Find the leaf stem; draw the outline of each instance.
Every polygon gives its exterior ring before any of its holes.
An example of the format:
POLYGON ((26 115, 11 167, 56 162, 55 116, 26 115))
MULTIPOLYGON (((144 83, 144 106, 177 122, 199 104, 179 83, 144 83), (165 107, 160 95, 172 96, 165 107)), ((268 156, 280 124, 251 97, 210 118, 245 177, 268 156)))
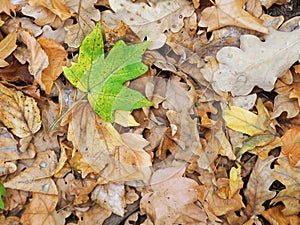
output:
POLYGON ((74 109, 74 107, 78 105, 82 99, 83 100, 86 97, 88 93, 84 93, 84 95, 83 93, 81 97, 80 95, 80 98, 75 101, 77 102, 75 102, 64 112, 53 122, 49 129, 49 130, 53 131, 59 122, 63 119, 65 115, 69 113, 70 111, 74 109))

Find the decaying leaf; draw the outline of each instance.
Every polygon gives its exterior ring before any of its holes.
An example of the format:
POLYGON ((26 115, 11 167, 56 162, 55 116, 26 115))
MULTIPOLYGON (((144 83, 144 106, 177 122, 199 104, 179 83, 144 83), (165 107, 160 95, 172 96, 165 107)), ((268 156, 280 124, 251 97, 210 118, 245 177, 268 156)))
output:
POLYGON ((270 34, 265 36, 265 40, 263 43, 258 37, 251 35, 244 35, 240 37, 241 43, 240 48, 232 47, 223 47, 217 54, 217 59, 219 62, 219 69, 214 74, 213 80, 219 89, 223 91, 229 91, 234 95, 248 95, 256 85, 266 91, 270 91, 274 88, 274 84, 277 79, 285 74, 288 69, 299 59, 300 44, 299 39, 300 35, 300 31, 296 30, 292 32, 281 32, 271 29, 270 34))
POLYGON ((65 218, 69 216, 71 212, 65 211, 61 211, 57 212, 56 209, 56 205, 58 201, 58 196, 56 195, 50 195, 37 193, 33 193, 32 196, 32 200, 26 209, 23 213, 21 219, 21 223, 24 225, 40 224, 43 225, 51 225, 64 224, 65 222, 65 218))
POLYGON ((97 224, 103 224, 104 221, 111 215, 111 211, 105 209, 97 205, 96 205, 92 207, 87 211, 82 210, 84 211, 77 210, 76 213, 77 217, 79 218, 78 225, 97 224))
POLYGON ((207 217, 203 209, 195 204, 197 200, 197 191, 195 188, 199 185, 194 180, 182 177, 185 168, 175 167, 173 167, 158 170, 152 175, 151 182, 152 191, 145 194, 142 198, 140 205, 142 211, 149 215, 153 223, 157 225, 168 224, 175 224, 200 223, 206 223, 207 217))
MULTIPOLYGON (((0 67, 4 67, 9 65, 4 59, 8 57, 16 48, 17 47, 16 42, 16 38, 17 36, 15 32, 8 34, 0 43, 0 55, 1 53, 0 60, 0 67)), ((1 6, 0 8, 1 10, 1 6)))
POLYGON ((24 152, 26 150, 29 143, 32 138, 33 134, 39 130, 41 126, 40 112, 34 99, 30 97, 26 96, 21 92, 10 89, 1 84, 0 85, 0 120, 6 127, 10 128, 13 133, 14 134, 23 140, 23 146, 19 149, 24 152))
POLYGON ((82 160, 89 164, 94 171, 101 172, 101 175, 112 181, 122 180, 126 178, 128 180, 147 180, 144 176, 142 168, 151 166, 151 157, 143 148, 149 143, 142 138, 144 142, 130 142, 135 139, 129 138, 135 134, 129 134, 123 139, 129 139, 128 146, 126 143, 112 125, 102 120, 92 109, 86 101, 79 102, 73 111, 71 120, 69 123, 68 140, 72 141, 74 148, 79 150, 82 156, 82 160))
POLYGON ((149 49, 155 49, 159 48, 165 44, 166 40, 166 36, 163 32, 169 29, 173 32, 178 32, 182 27, 184 18, 191 16, 194 11, 194 9, 188 0, 170 0, 158 1, 156 4, 140 2, 138 3, 125 0, 110 0, 109 3, 111 8, 115 13, 110 12, 112 11, 104 11, 102 14, 102 19, 105 23, 111 27, 117 27, 121 20, 128 24, 133 31, 139 36, 140 40, 144 40, 146 36, 147 39, 153 41, 149 49), (153 32, 154 29, 157 32, 153 32))
POLYGON ((55 41, 50 39, 44 38, 42 38, 38 40, 38 42, 47 55, 49 63, 47 67, 42 71, 41 78, 41 82, 40 84, 42 89, 45 90, 46 94, 50 94, 53 83, 62 72, 62 66, 65 66, 66 63, 67 53, 61 45, 55 41))
POLYGON ((55 184, 51 177, 54 173, 57 162, 57 158, 54 151, 49 150, 47 151, 38 153, 34 162, 30 167, 25 170, 21 172, 16 176, 4 182, 4 186, 7 188, 29 191, 47 194, 58 194, 57 189, 55 184))
POLYGON ((226 26, 233 25, 249 29, 258 31, 264 33, 268 33, 268 28, 263 25, 263 21, 253 16, 244 10, 243 7, 248 0, 216 0, 214 6, 212 6, 203 10, 201 18, 198 25, 202 27, 208 27, 208 32, 226 26))
POLYGON ((95 22, 99 21, 100 19, 100 13, 99 11, 95 9, 94 4, 98 1, 96 0, 80 0, 82 1, 78 1, 74 4, 72 4, 72 8, 71 12, 73 13, 77 13, 77 23, 72 25, 66 26, 65 28, 67 32, 65 42, 71 47, 72 47, 76 48, 80 46, 84 38, 93 30, 95 26, 95 22))
POLYGON ((115 184, 111 183, 111 184, 104 185, 100 185, 96 186, 92 193, 91 198, 93 200, 103 208, 113 212, 113 213, 122 217, 124 216, 124 208, 126 204, 125 199, 125 189, 124 185, 120 184, 115 184))
POLYGON ((281 190, 277 195, 271 202, 272 203, 276 203, 281 201, 284 205, 285 207, 282 211, 282 212, 285 216, 296 215, 297 215, 300 210, 300 206, 299 202, 300 196, 300 189, 299 182, 300 184, 300 179, 299 175, 300 171, 299 167, 292 167, 285 156, 280 159, 278 159, 278 165, 275 165, 273 176, 276 179, 285 185, 285 189, 281 190))
POLYGON ((289 161, 290 165, 294 167, 294 166, 298 165, 299 167, 300 153, 300 127, 295 127, 285 132, 281 139, 282 143, 282 148, 281 146, 282 152, 282 154, 287 156, 289 161))
POLYGON ((247 203, 245 211, 247 216, 250 217, 254 215, 258 215, 262 213, 264 209, 263 203, 267 200, 272 198, 277 194, 273 191, 268 190, 274 181, 272 177, 272 171, 270 167, 272 156, 264 160, 257 159, 256 163, 251 174, 248 182, 247 187, 244 192, 247 200, 247 203))

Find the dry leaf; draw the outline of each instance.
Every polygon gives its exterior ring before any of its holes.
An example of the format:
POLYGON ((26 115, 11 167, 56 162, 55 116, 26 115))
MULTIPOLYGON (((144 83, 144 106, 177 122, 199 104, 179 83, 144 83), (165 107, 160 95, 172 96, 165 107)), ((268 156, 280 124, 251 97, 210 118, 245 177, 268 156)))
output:
POLYGON ((69 10, 66 6, 65 4, 65 0, 50 0, 52 1, 44 0, 30 0, 28 1, 31 6, 37 6, 39 5, 44 7, 51 11, 53 13, 60 17, 62 20, 66 20, 66 19, 71 17, 71 14, 69 10))
POLYGON ((111 215, 111 211, 104 209, 97 205, 96 205, 92 207, 87 211, 80 211, 78 210, 76 211, 76 215, 79 219, 77 225, 94 225, 103 224, 104 221, 111 215))
POLYGON ((266 91, 270 91, 274 88, 274 84, 277 79, 285 74, 288 69, 299 59, 300 43, 299 44, 300 31, 296 30, 292 32, 281 32, 271 29, 270 34, 265 36, 265 40, 263 43, 258 37, 251 35, 245 35, 241 36, 241 42, 240 49, 235 47, 223 47, 217 54, 217 59, 219 62, 219 69, 214 74, 213 80, 216 86, 223 91, 230 91, 234 96, 239 95, 248 95, 256 85, 266 91))
POLYGON ((275 97, 274 102, 274 108, 272 113, 271 114, 271 119, 273 119, 279 117, 283 112, 287 112, 287 118, 292 118, 296 116, 297 116, 300 111, 300 110, 297 99, 292 99, 289 97, 290 93, 286 93, 284 94, 280 94, 275 97))
POLYGON ((50 94, 51 90, 52 87, 54 82, 62 72, 62 66, 66 66, 67 53, 64 49, 62 45, 53 40, 45 38, 42 38, 38 40, 38 42, 47 55, 49 63, 47 67, 42 71, 41 78, 41 83, 40 83, 42 90, 45 90, 46 94, 50 94))
MULTIPOLYGON (((8 34, 0 43, 0 67, 4 67, 10 65, 4 59, 8 57, 16 48, 17 47, 16 42, 16 38, 17 36, 15 32, 8 34)), ((1 10, 1 5, 0 8, 1 10)))
MULTIPOLYGON (((149 143, 144 140, 144 145, 138 145, 134 142, 126 144, 125 140, 123 140, 121 136, 113 127, 110 123, 105 122, 97 115, 86 101, 81 101, 73 110, 72 117, 68 129, 68 140, 72 141, 74 148, 79 150, 82 156, 82 160, 89 164, 94 171, 101 172, 101 175, 111 181, 130 180, 144 180, 145 178, 142 170, 145 169, 152 165, 151 156, 142 148, 149 143)), ((135 134, 127 134, 131 136, 135 134)))
POLYGON ((112 211, 113 213, 122 217, 124 216, 124 209, 126 205, 125 198, 125 189, 124 185, 120 184, 115 184, 111 183, 111 184, 104 185, 100 185, 96 186, 92 193, 91 198, 94 201, 98 204, 103 208, 109 211, 112 211))
POLYGON ((8 180, 3 183, 6 188, 10 188, 20 190, 30 191, 35 192, 47 194, 58 194, 56 186, 54 182, 50 177, 54 174, 55 168, 57 164, 57 158, 54 151, 48 150, 48 151, 37 153, 36 158, 33 164, 25 170, 21 172, 12 178, 8 180))
POLYGON ((15 10, 16 6, 10 1, 12 0, 1 0, 0 5, 0 13, 5 12, 6 14, 10 16, 11 14, 12 11, 14 15, 15 14, 15 10))
POLYGON ((25 15, 35 18, 34 23, 40 26, 43 26, 47 24, 53 24, 57 16, 52 12, 48 9, 38 5, 32 6, 28 4, 23 7, 22 8, 22 13, 25 15))
POLYGON ((265 209, 263 205, 265 201, 273 198, 277 194, 273 191, 270 191, 269 189, 274 180, 272 176, 272 170, 270 167, 273 157, 270 157, 264 160, 261 160, 258 158, 250 176, 249 180, 247 184, 247 187, 244 192, 246 197, 247 203, 245 211, 246 214, 249 218, 254 215, 258 215, 262 213, 265 209))
POLYGON ((282 154, 288 157, 289 162, 292 167, 296 166, 298 164, 299 167, 300 153, 300 142, 299 144, 300 138, 300 127, 295 127, 285 132, 283 136, 281 138, 282 145, 281 150, 282 148, 282 154))
POLYGON ((255 114, 249 111, 239 107, 235 106, 230 107, 230 109, 225 109, 223 112, 223 117, 226 123, 226 126, 236 131, 238 131, 247 134, 251 136, 259 134, 273 134, 274 132, 273 128, 270 125, 270 120, 269 115, 267 110, 264 106, 261 100, 262 99, 258 99, 257 107, 258 109, 258 115, 255 114))
POLYGON ((36 80, 40 85, 40 86, 44 86, 41 80, 41 76, 42 72, 49 64, 47 55, 40 45, 32 35, 28 32, 24 30, 20 30, 19 33, 20 40, 24 43, 25 43, 30 54, 30 58, 26 60, 30 63, 28 68, 30 73, 34 76, 36 80))
POLYGON ((204 9, 198 25, 201 27, 208 27, 208 31, 210 31, 227 26, 233 25, 244 28, 258 31, 262 33, 268 33, 268 28, 263 25, 263 21, 253 16, 244 10, 243 7, 248 0, 216 0, 214 6, 204 9))
POLYGON ((49 195, 37 193, 33 193, 32 196, 32 200, 29 204, 28 206, 23 213, 21 219, 21 223, 24 225, 32 225, 36 224, 45 225, 52 225, 63 224, 65 223, 65 219, 69 216, 71 212, 63 211, 56 212, 56 207, 58 200, 58 196, 54 195, 49 195))
POLYGON ((216 182, 214 175, 207 172, 203 172, 199 178, 199 179, 203 185, 201 185, 197 188, 198 190, 198 198, 204 207, 206 212, 208 212, 216 216, 220 216, 232 212, 239 210, 244 207, 244 204, 241 196, 238 192, 229 199, 229 194, 225 193, 225 196, 220 196, 223 190, 227 191, 230 187, 230 183, 229 179, 220 178, 216 182), (217 182, 220 186, 216 186, 217 182))
POLYGON ((100 13, 96 8, 95 10, 94 4, 98 1, 96 0, 82 0, 72 4, 72 6, 74 10, 75 11, 71 13, 77 13, 77 23, 72 25, 66 26, 65 29, 67 32, 66 36, 65 41, 70 47, 72 47, 76 48, 80 46, 83 40, 87 35, 91 33, 91 32, 95 26, 95 22, 100 20, 100 13))
POLYGON ((41 127, 40 112, 34 99, 30 97, 26 96, 21 92, 10 89, 1 84, 0 85, 0 112, 1 118, 0 116, 2 122, 6 127, 11 129, 12 133, 21 138, 21 146, 20 150, 23 152, 26 150, 29 143, 32 138, 32 135, 38 131, 41 127))
POLYGON ((193 180, 182 176, 186 168, 172 167, 169 168, 157 170, 152 176, 151 183, 152 192, 145 194, 142 198, 140 204, 141 210, 146 213, 155 225, 170 224, 204 223, 207 221, 207 217, 203 209, 195 204, 197 200, 197 191, 195 188, 199 185, 193 180))
POLYGON ((143 2, 138 3, 125 0, 110 0, 109 2, 111 8, 115 13, 110 12, 112 11, 104 11, 102 14, 102 19, 108 26, 116 28, 119 24, 121 20, 128 24, 133 31, 139 36, 140 40, 144 40, 145 36, 146 38, 152 41, 152 46, 151 44, 150 49, 156 49, 162 47, 166 41, 166 36, 164 32, 169 29, 173 32, 177 32, 181 29, 184 24, 183 21, 185 17, 191 16, 194 11, 193 6, 186 0, 174 0, 158 1, 156 5, 151 3, 147 4, 143 2))
POLYGON ((300 189, 299 182, 300 184, 300 179, 299 175, 300 171, 299 167, 292 167, 289 163, 287 159, 288 158, 282 157, 278 160, 278 165, 275 165, 273 176, 276 180, 280 181, 284 186, 285 184, 285 189, 281 190, 277 195, 271 202, 271 204, 273 204, 281 201, 284 205, 285 207, 282 211, 282 213, 286 216, 297 215, 300 210, 300 206, 299 202, 300 196, 300 189))
POLYGON ((267 9, 273 5, 274 4, 279 4, 277 5, 286 4, 288 3, 292 0, 260 0, 261 4, 267 8, 267 9))
POLYGON ((271 225, 287 225, 285 224, 292 225, 296 225, 300 224, 300 218, 296 215, 289 216, 285 216, 282 212, 282 209, 284 209, 284 206, 280 205, 278 205, 263 212, 262 214, 264 218, 266 218, 271 225))

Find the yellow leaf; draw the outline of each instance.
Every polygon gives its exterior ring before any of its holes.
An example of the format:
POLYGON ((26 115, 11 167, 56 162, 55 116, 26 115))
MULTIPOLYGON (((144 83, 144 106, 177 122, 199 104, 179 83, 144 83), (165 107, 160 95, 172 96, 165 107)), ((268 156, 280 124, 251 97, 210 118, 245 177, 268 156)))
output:
POLYGON ((230 176, 229 185, 230 189, 229 194, 229 199, 231 199, 239 190, 243 188, 243 183, 241 175, 241 167, 239 164, 237 168, 233 167, 231 168, 229 178, 230 176))
POLYGON ((223 111, 223 117, 226 122, 226 126, 236 131, 238 131, 247 134, 251 136, 259 134, 273 133, 274 132, 272 128, 270 127, 269 122, 269 115, 267 114, 265 109, 261 100, 259 99, 257 104, 258 114, 258 115, 255 114, 245 109, 235 106, 230 107, 230 109, 227 109, 223 111))

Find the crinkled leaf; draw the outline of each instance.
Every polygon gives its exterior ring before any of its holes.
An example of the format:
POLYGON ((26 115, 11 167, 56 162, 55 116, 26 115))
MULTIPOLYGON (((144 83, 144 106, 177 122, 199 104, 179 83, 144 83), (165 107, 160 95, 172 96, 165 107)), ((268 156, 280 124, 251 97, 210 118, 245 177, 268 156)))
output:
POLYGON ((146 106, 151 106, 152 104, 140 93, 134 90, 128 88, 123 85, 125 82, 138 77, 147 71, 147 66, 141 62, 141 57, 145 50, 149 46, 150 42, 146 42, 134 45, 128 46, 122 41, 117 42, 110 52, 107 57, 104 58, 104 54, 103 43, 100 24, 98 24, 91 34, 86 37, 80 48, 80 52, 77 64, 74 62, 70 68, 64 67, 63 69, 66 76, 72 84, 82 91, 84 92, 88 92, 88 99, 92 107, 101 118, 109 122, 114 121, 113 112, 116 110, 122 110, 131 111, 146 106))

